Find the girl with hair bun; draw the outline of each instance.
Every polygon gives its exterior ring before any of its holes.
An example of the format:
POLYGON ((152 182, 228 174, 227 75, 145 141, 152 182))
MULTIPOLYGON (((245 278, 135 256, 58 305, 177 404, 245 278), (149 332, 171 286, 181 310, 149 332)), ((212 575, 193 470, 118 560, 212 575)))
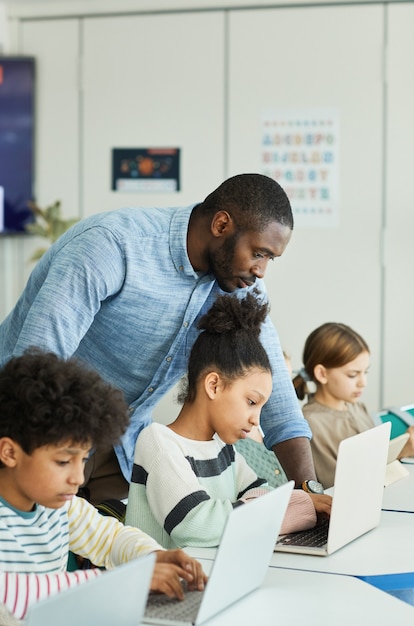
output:
MULTIPOLYGON (((199 322, 200 333, 190 353, 186 383, 179 396, 183 405, 176 419, 167 426, 154 422, 143 430, 137 441, 133 471, 127 506, 126 523, 139 527, 158 540, 164 547, 193 546, 205 547, 218 545, 228 515, 235 506, 243 505, 251 499, 262 495, 271 489, 264 479, 259 478, 233 446, 236 441, 246 438, 253 427, 259 425, 260 413, 272 391, 272 372, 268 356, 259 339, 260 330, 268 310, 267 304, 262 303, 256 295, 249 293, 241 299, 234 295, 221 295, 199 322)), ((294 490, 282 529, 283 533, 314 527, 317 519, 312 498, 304 491, 294 490)), ((324 504, 325 512, 329 514, 331 499, 327 496, 319 496, 324 504)))

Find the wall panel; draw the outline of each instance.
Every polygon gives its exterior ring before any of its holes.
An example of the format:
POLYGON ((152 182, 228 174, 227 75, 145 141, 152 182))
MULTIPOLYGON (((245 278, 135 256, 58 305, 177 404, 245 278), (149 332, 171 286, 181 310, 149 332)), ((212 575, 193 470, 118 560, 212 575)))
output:
POLYGON ((84 26, 84 115, 83 122, 84 194, 85 214, 126 206, 171 206, 199 201, 223 179, 224 126, 224 17, 222 13, 195 14, 138 16, 92 19, 86 19, 84 26), (181 149, 181 191, 177 193, 124 193, 111 191, 111 148, 177 147, 181 149))
POLYGON ((294 368, 300 367, 302 348, 307 335, 318 325, 327 321, 338 321, 350 324, 365 337, 372 349, 372 364, 369 385, 364 397, 371 410, 376 410, 379 402, 379 368, 381 356, 380 318, 381 284, 380 242, 382 223, 382 126, 383 122, 382 83, 383 7, 377 6, 346 6, 240 11, 230 14, 229 59, 229 174, 244 171, 261 171, 260 121, 263 110, 280 108, 309 110, 332 109, 338 111, 340 123, 339 183, 340 211, 339 227, 330 229, 297 227, 285 255, 273 265, 266 280, 272 304, 272 315, 286 350, 292 354, 294 368))
POLYGON ((413 70, 414 46, 412 27, 414 20, 414 4, 409 4, 388 6, 387 79, 387 106, 386 165, 387 169, 386 188, 385 290, 384 295, 385 335, 384 370, 384 404, 389 405, 413 404, 414 400, 413 380, 414 376, 414 326, 413 322, 414 294, 413 272, 414 268, 414 248, 413 243, 414 221, 413 159, 414 131, 413 113, 414 109, 414 74, 413 70))

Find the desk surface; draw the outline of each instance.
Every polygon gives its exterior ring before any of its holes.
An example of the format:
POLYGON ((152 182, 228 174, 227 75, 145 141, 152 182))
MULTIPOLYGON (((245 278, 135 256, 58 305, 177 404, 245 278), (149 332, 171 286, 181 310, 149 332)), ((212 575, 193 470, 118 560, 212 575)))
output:
POLYGON ((403 463, 403 467, 408 471, 408 475, 398 480, 384 489, 384 493, 382 507, 384 510, 409 512, 414 513, 414 464, 407 463, 403 463))
MULTIPOLYGON (((376 528, 327 557, 274 552, 271 561, 272 567, 347 575, 352 576, 373 576, 414 572, 414 514, 389 511, 382 511, 380 525, 376 528)), ((186 551, 196 558, 214 560, 216 548, 186 548, 186 551)))
MULTIPOLYGON (((208 624, 212 626, 250 626, 255 623, 264 626, 274 626, 278 623, 293 626, 351 626, 389 626, 390 622, 405 625, 414 625, 414 607, 413 607, 370 585, 353 577, 277 568, 270 568, 262 587, 210 620, 208 624)), ((202 560, 203 565, 207 571, 212 564, 202 560)))
POLYGON ((283 553, 274 553, 271 562, 271 566, 358 576, 368 576, 414 572, 414 514, 408 513, 382 511, 380 525, 376 528, 330 555, 324 557, 283 553))

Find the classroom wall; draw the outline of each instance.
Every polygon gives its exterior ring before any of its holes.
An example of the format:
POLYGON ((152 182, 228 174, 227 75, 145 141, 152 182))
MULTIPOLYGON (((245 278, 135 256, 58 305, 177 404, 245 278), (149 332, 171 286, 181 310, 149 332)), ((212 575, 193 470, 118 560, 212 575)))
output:
POLYGON ((8 35, 7 6, 2 2, 0 2, 0 53, 5 54, 3 53, 7 53, 9 40, 8 35))
MULTIPOLYGON (((411 113, 414 105, 413 44, 409 25, 413 23, 414 3, 288 6, 269 2, 251 8, 245 2, 209 3, 210 10, 190 2, 163 2, 90 2, 19 4, 8 12, 13 51, 36 55, 38 64, 36 190, 40 205, 61 199, 65 217, 84 216, 122 206, 178 205, 199 201, 226 177, 244 171, 259 171, 262 167, 260 143, 261 116, 264 109, 319 111, 325 109, 337 111, 340 127, 339 172, 339 222, 332 228, 297 225, 286 253, 270 267, 266 281, 272 306, 271 314, 286 350, 291 354, 294 369, 301 367, 301 350, 307 334, 324 321, 343 321, 365 336, 372 350, 372 367, 364 399, 372 412, 387 404, 411 404, 413 369, 411 354, 414 336, 410 318, 414 297, 410 276, 414 264, 410 236, 414 220, 412 189, 405 182, 409 180, 414 129, 411 113), (165 146, 180 147, 182 154, 181 191, 174 193, 120 193, 111 190, 111 148, 165 146)), ((0 320, 12 308, 32 267, 28 259, 40 241, 21 237, 0 239, 0 320)), ((170 396, 159 409, 159 419, 173 410, 170 396)))

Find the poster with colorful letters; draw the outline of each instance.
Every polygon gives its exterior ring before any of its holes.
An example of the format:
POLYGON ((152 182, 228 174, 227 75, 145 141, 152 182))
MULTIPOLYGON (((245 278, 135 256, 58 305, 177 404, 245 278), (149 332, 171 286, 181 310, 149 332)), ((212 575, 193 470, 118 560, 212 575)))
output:
POLYGON ((263 111, 261 129, 261 172, 279 182, 286 192, 291 202, 296 227, 335 228, 339 226, 339 116, 337 111, 317 109, 301 110, 274 109, 263 111))

